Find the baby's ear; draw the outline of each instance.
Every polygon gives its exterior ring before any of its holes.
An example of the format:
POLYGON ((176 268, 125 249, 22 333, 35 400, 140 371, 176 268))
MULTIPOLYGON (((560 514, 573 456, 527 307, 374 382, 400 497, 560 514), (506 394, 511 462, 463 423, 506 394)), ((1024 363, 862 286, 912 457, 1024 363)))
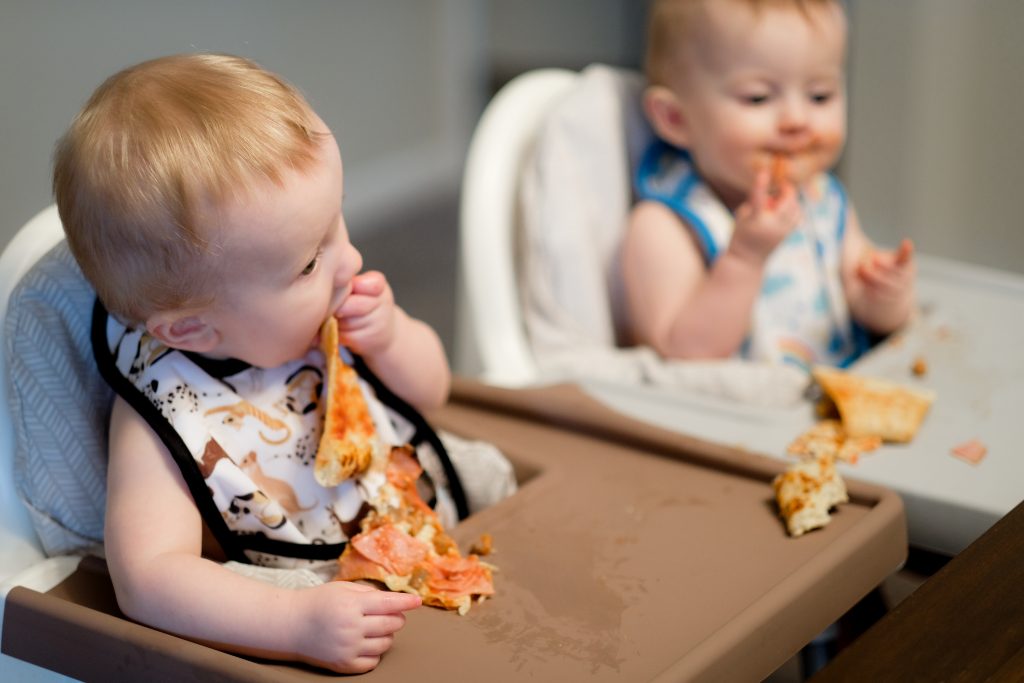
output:
POLYGON ((155 338, 172 348, 200 353, 208 352, 215 347, 219 340, 218 332, 204 317, 201 311, 187 310, 176 310, 174 311, 160 311, 150 316, 146 323, 147 330, 155 338))
POLYGON ((669 88, 659 85, 647 87, 644 93, 643 100, 644 110, 652 126, 659 137, 665 141, 679 148, 688 148, 690 144, 690 136, 687 118, 684 114, 682 105, 677 95, 669 88))

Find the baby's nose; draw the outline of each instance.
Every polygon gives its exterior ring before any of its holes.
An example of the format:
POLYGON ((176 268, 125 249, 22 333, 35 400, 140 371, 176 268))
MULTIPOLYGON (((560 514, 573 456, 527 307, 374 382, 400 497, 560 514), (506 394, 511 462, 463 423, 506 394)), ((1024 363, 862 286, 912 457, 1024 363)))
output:
POLYGON ((353 246, 349 244, 344 252, 340 266, 336 269, 336 282, 339 286, 343 286, 347 284, 362 270, 363 264, 363 259, 361 253, 353 246))
POLYGON ((802 97, 790 96, 783 101, 780 113, 779 124, 780 129, 784 132, 790 132, 802 130, 808 125, 808 104, 802 97))

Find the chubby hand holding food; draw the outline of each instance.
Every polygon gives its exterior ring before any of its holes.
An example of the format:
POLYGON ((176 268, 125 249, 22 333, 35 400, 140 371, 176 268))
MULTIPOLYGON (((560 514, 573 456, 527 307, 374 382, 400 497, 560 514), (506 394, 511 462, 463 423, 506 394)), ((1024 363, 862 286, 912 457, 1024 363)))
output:
POLYGON ((633 211, 623 248, 623 270, 631 319, 637 342, 651 345, 663 356, 673 358, 724 358, 734 354, 748 333, 751 316, 762 282, 765 264, 772 252, 799 224, 802 215, 796 186, 786 175, 785 163, 764 164, 757 170, 747 199, 737 207, 735 234, 722 254, 708 269, 693 237, 682 229, 678 218, 665 206, 651 201, 641 202, 633 211))
POLYGON ((738 207, 735 213, 735 229, 729 248, 736 255, 750 260, 762 266, 777 246, 797 227, 801 219, 801 210, 797 191, 793 183, 784 176, 785 168, 784 164, 771 171, 766 167, 758 170, 748 199, 738 207))
POLYGON ((385 350, 391 343, 395 335, 396 306, 393 292, 384 274, 378 271, 369 271, 358 274, 352 281, 350 295, 335 312, 339 325, 339 342, 358 355, 370 356, 385 350))
POLYGON ((334 314, 338 321, 339 340, 342 345, 363 358, 373 371, 402 398, 421 410, 438 407, 447 399, 450 383, 450 372, 442 343, 432 328, 425 323, 408 315, 395 302, 393 291, 385 276, 378 271, 368 271, 355 276, 351 283, 351 292, 334 314))

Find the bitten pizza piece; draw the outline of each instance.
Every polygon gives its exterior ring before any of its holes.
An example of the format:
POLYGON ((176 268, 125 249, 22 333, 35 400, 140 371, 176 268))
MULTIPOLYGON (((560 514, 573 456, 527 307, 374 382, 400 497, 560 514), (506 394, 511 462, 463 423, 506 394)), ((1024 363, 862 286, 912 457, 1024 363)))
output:
POLYGON ((841 418, 844 430, 849 437, 878 436, 886 442, 910 442, 917 432, 935 397, 933 392, 918 390, 881 379, 862 377, 833 368, 818 366, 813 369, 813 376, 828 396, 835 404, 841 418))
POLYGON ((387 484, 382 487, 372 505, 373 510, 362 520, 360 533, 350 539, 338 561, 336 580, 370 579, 383 583, 389 590, 413 593, 421 596, 425 604, 467 613, 474 597, 483 598, 494 594, 492 566, 479 560, 476 554, 460 555, 457 545, 444 531, 435 512, 419 498, 415 483, 422 471, 410 446, 392 448, 386 473, 387 484))
POLYGON ((780 513, 786 524, 787 530, 791 536, 797 537, 808 531, 825 526, 830 520, 829 510, 838 504, 848 502, 846 486, 836 471, 834 461, 831 457, 825 456, 817 459, 794 464, 773 480, 773 487, 780 513))
POLYGON ((819 422, 796 438, 787 448, 787 453, 806 459, 816 459, 822 457, 831 457, 843 462, 856 463, 861 453, 873 451, 881 446, 883 440, 877 436, 852 437, 847 434, 841 422, 834 419, 826 419, 819 422))
POLYGON ((321 349, 325 355, 327 376, 324 394, 326 403, 324 424, 315 460, 314 474, 317 482, 326 487, 336 486, 345 480, 364 472, 371 464, 375 453, 383 449, 383 445, 377 433, 364 396, 359 385, 357 372, 340 358, 337 321, 332 315, 324 324, 321 330, 321 349))

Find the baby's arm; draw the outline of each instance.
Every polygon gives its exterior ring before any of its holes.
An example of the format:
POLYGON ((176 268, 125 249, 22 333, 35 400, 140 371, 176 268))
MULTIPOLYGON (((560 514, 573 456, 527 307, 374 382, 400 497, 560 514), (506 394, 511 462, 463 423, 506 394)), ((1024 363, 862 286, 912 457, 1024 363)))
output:
POLYGON ((404 625, 404 611, 420 605, 418 596, 384 592, 362 585, 338 581, 303 590, 282 589, 238 575, 201 556, 202 520, 178 470, 167 450, 140 416, 121 399, 117 399, 112 413, 105 539, 107 560, 119 605, 125 614, 140 622, 230 651, 267 658, 297 660, 349 673, 371 670, 392 643, 394 633, 404 625))
POLYGON ((338 317, 340 342, 364 358, 369 366, 392 391, 421 410, 441 406, 447 398, 451 377, 443 346, 435 331, 423 321, 411 317, 395 304, 393 292, 384 275, 377 271, 369 271, 355 277, 352 294, 334 314, 338 317))
POLYGON ((760 290, 765 261, 777 245, 799 222, 800 211, 794 187, 784 185, 778 198, 769 195, 769 175, 766 169, 759 173, 750 200, 737 209, 734 235, 728 247, 708 270, 692 235, 670 209, 657 202, 642 202, 633 209, 623 247, 622 268, 632 330, 637 342, 651 345, 665 358, 722 358, 735 354, 748 332, 753 308, 760 290))
POLYGON ((873 332, 887 334, 901 327, 909 320, 915 300, 914 285, 916 274, 916 264, 913 254, 913 245, 909 239, 904 239, 896 250, 890 251, 877 249, 863 232, 852 205, 848 211, 846 232, 844 237, 842 259, 842 279, 852 317, 873 332))

